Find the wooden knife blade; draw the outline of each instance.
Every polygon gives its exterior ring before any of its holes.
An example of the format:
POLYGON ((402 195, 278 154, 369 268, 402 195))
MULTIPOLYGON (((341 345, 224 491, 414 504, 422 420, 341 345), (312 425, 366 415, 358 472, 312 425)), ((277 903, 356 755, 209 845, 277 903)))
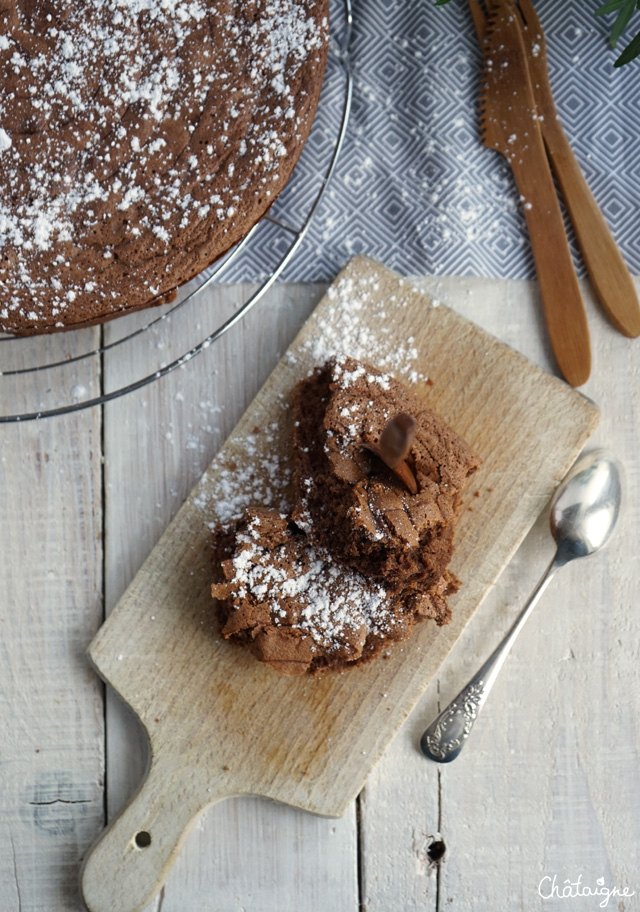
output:
POLYGON ((590 337, 586 314, 566 235, 561 211, 551 174, 536 108, 521 27, 510 0, 492 0, 490 13, 485 24, 484 53, 484 77, 481 95, 481 125, 484 144, 505 156, 513 172, 524 209, 551 347, 558 366, 565 379, 574 386, 580 386, 589 378, 591 367, 590 337))

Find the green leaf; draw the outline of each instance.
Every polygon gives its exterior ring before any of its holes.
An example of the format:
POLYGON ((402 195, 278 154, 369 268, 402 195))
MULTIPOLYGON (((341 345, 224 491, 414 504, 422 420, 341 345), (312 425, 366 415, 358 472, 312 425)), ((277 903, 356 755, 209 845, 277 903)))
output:
POLYGON ((635 37, 626 47, 614 63, 614 67, 620 67, 632 61, 640 55, 640 33, 635 36, 635 37))
POLYGON ((620 10, 612 28, 609 40, 609 44, 612 49, 616 47, 619 39, 629 22, 636 5, 636 0, 626 0, 625 4, 620 10))
POLYGON ((601 16, 617 10, 621 8, 628 0, 609 0, 607 2, 598 8, 595 12, 595 16, 601 16))
POLYGON ((609 0, 607 2, 598 8, 595 12, 595 16, 601 16, 617 10, 621 8, 628 0, 609 0))

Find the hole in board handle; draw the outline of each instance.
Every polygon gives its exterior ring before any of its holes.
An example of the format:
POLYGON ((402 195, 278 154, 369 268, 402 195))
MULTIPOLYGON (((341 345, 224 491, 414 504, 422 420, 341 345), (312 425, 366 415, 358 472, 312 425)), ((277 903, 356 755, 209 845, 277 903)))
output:
POLYGON ((140 849, 148 847, 151 843, 151 836, 149 832, 145 831, 140 831, 135 834, 134 838, 134 842, 137 848, 141 848, 140 849))

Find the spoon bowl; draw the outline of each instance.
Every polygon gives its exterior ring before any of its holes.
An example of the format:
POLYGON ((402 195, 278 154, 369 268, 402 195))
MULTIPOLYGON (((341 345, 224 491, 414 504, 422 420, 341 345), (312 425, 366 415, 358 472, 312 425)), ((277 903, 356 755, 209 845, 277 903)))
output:
POLYGON ((483 705, 511 648, 528 617, 556 571, 572 560, 595 554, 610 540, 618 519, 622 501, 622 472, 617 459, 605 450, 597 449, 582 456, 559 485, 552 500, 550 518, 550 529, 557 546, 556 554, 528 601, 499 645, 472 679, 425 731, 419 744, 424 755, 438 762, 450 762, 459 755, 483 705))
POLYGON ((564 558, 564 562, 595 553, 609 541, 618 519, 622 500, 621 468, 615 457, 603 449, 597 449, 586 454, 577 462, 558 488, 552 502, 550 517, 550 528, 558 549, 558 560, 564 558))

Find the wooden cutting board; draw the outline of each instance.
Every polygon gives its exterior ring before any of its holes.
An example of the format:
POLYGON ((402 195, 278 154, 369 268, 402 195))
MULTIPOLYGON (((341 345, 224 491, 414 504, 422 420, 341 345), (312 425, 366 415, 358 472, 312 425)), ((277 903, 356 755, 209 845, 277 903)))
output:
MULTIPOLYGON (((191 494, 90 646, 89 655, 96 669, 138 715, 150 740, 150 767, 140 790, 88 855, 82 873, 83 893, 91 912, 127 912, 142 907, 160 887, 192 823, 206 806, 225 797, 243 794, 262 795, 321 815, 340 816, 362 787, 369 772, 434 675, 597 424, 599 412, 592 402, 447 308, 435 306, 407 282, 368 259, 358 257, 343 271, 291 346, 195 490, 191 494), (229 516, 253 500, 280 505, 289 467, 289 396, 294 383, 319 361, 337 351, 364 357, 410 383, 480 453, 484 466, 471 482, 457 531, 453 568, 464 584, 452 601, 453 621, 444 629, 423 622, 409 641, 392 647, 388 657, 346 672, 317 678, 285 678, 221 638, 210 593, 210 532, 207 524, 229 516), (249 482, 238 483, 250 468, 249 482)), ((433 773, 425 760, 425 776, 433 773)))

